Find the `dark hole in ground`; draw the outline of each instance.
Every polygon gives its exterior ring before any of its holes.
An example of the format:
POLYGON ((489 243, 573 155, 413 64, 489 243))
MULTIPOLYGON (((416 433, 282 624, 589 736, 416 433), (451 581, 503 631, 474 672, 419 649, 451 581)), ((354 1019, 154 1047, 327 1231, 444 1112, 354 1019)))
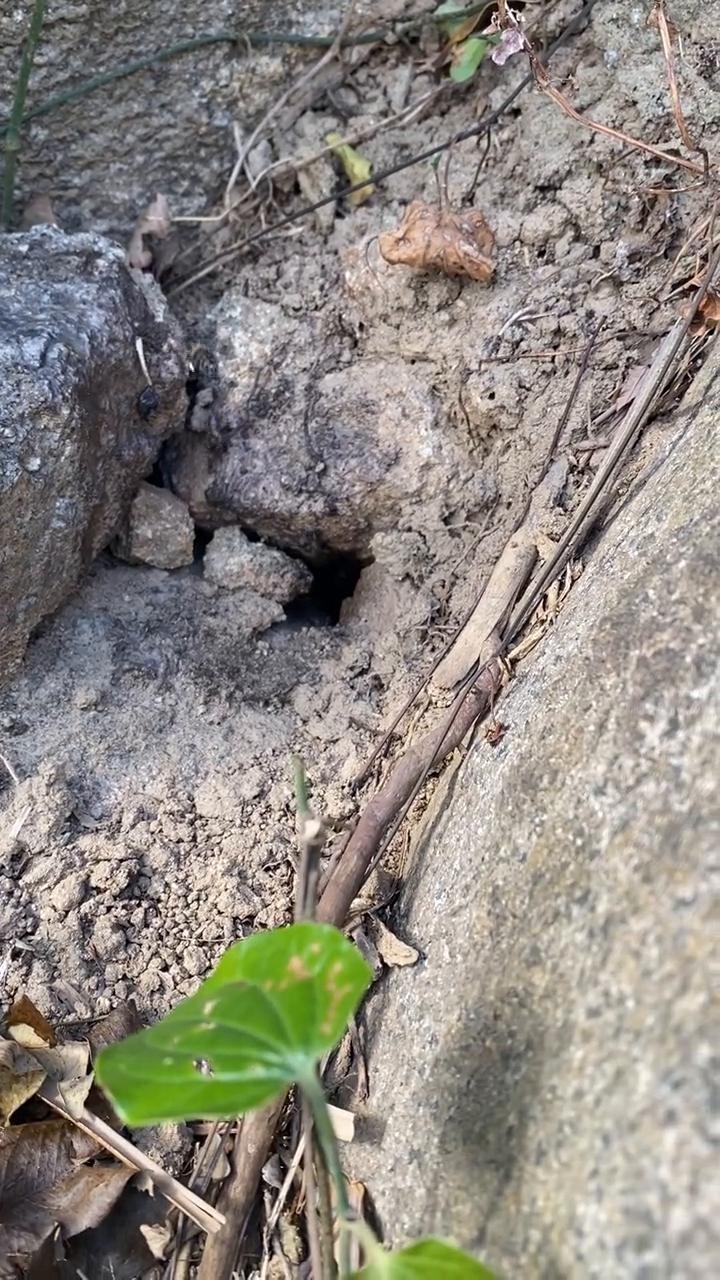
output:
POLYGON ((206 550, 212 539, 214 530, 206 529, 196 525, 195 528, 194 545, 193 550, 195 565, 202 561, 206 550))
MULTIPOLYGON (((363 568, 372 562, 372 557, 362 557, 348 552, 327 556, 321 563, 304 560, 313 575, 313 584, 310 592, 284 606, 288 621, 306 626, 333 626, 338 623, 343 602, 352 596, 363 568)), ((195 566, 200 566, 215 531, 195 526, 194 552, 195 566)), ((243 528, 245 534, 251 542, 264 541, 254 530, 243 528)))
POLYGON ((289 621, 306 625, 336 625, 339 621, 342 604, 353 594, 362 570, 370 561, 351 554, 337 554, 318 564, 309 564, 313 577, 313 586, 308 594, 295 600, 284 608, 289 621))

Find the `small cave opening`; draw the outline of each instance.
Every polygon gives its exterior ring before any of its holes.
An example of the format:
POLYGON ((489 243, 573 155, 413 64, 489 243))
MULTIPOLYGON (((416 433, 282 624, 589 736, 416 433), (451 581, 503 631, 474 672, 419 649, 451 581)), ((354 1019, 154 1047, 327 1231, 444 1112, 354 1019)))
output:
POLYGON ((372 557, 363 557, 350 553, 336 553, 318 562, 306 562, 313 575, 313 584, 309 592, 284 607, 288 621, 301 625, 333 626, 338 624, 343 603, 353 595, 363 568, 372 562, 372 557))
MULTIPOLYGON (((251 543, 266 542, 268 546, 275 547, 291 558, 301 561, 312 573, 312 584, 309 591, 284 605, 286 621, 297 626, 336 626, 339 622, 343 603, 353 595, 363 569, 373 562, 373 558, 370 554, 329 552, 316 559, 304 556, 262 536, 250 527, 241 526, 242 532, 251 543)), ((201 572, 205 554, 214 536, 215 530, 195 525, 194 557, 196 570, 201 572)))

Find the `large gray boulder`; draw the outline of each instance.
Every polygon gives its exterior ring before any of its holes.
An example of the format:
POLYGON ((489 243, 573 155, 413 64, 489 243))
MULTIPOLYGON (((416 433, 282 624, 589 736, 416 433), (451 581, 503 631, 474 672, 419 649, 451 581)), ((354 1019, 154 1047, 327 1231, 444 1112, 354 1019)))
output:
POLYGON ((350 1155, 353 1173, 369 1184, 389 1239, 436 1232, 456 1238, 504 1276, 706 1280, 717 1271, 718 1235, 710 1113, 713 1013, 709 968, 717 936, 712 923, 712 866, 720 846, 718 780, 718 531, 720 363, 717 352, 673 422, 659 467, 602 538, 556 627, 497 710, 508 731, 494 750, 480 737, 454 780, 417 853, 396 926, 425 956, 416 968, 393 971, 375 1009, 368 1116, 350 1155))
POLYGON ((83 570, 115 534, 140 479, 151 469, 164 438, 181 427, 184 420, 186 364, 180 332, 154 282, 127 270, 121 250, 94 235, 67 236, 52 228, 36 228, 31 233, 0 237, 0 619, 0 679, 8 675, 19 662, 34 626, 57 608, 75 586, 83 570), (138 340, 153 389, 141 400, 147 381, 138 352, 138 340))

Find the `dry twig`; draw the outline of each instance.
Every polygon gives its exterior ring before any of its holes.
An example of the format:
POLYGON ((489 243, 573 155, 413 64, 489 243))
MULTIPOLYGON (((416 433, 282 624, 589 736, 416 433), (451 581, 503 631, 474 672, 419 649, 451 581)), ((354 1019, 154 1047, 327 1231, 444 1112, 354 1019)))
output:
POLYGON ((212 1238, 213 1234, 220 1232, 225 1220, 222 1213, 181 1184, 129 1141, 109 1126, 106 1122, 83 1107, 78 1114, 67 1108, 56 1085, 47 1079, 37 1092, 51 1108, 95 1139, 122 1163, 138 1171, 146 1174, 156 1189, 212 1238))
MULTIPOLYGON (((339 199, 346 197, 366 186, 366 181, 361 181, 316 201, 229 245, 215 254, 200 268, 175 284, 167 291, 169 296, 181 292, 213 272, 221 265, 231 261, 254 243, 296 222, 339 199)), ((530 71, 497 108, 487 113, 475 124, 454 134, 445 140, 382 171, 373 173, 373 182, 376 186, 395 174, 444 152, 461 142, 486 135, 533 80, 533 75, 530 71)), ((547 51, 547 58, 565 44, 589 16, 597 0, 585 0, 583 7, 569 22, 558 38, 547 51)))
POLYGON ((657 0, 651 17, 655 19, 660 35, 665 63, 673 114, 681 139, 688 150, 702 154, 705 173, 707 173, 709 164, 707 151, 692 139, 685 118, 681 103, 674 64, 671 26, 665 10, 665 0, 657 0))
POLYGON ((225 206, 229 206, 230 198, 238 178, 246 163, 247 159, 266 127, 293 95, 312 81, 323 68, 337 56, 340 51, 352 16, 353 4, 350 3, 334 41, 317 62, 303 73, 271 106, 252 132, 248 140, 238 150, 238 155, 225 191, 225 206))
POLYGON ((538 57, 529 41, 507 8, 507 0, 498 0, 498 12, 500 25, 506 29, 518 31, 523 40, 524 49, 529 59, 533 75, 540 90, 557 103, 566 114, 577 123, 586 128, 621 142, 632 149, 639 150, 671 166, 683 168, 691 172, 704 176, 707 171, 706 165, 665 151, 661 148, 633 137, 625 132, 596 121, 576 110, 564 94, 553 84, 545 67, 538 57))

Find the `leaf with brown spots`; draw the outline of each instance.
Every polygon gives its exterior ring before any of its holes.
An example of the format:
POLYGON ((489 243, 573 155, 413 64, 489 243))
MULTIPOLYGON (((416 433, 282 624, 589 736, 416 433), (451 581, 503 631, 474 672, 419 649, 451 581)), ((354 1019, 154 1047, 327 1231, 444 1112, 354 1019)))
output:
POLYGON ((256 935, 231 947, 195 995, 181 1003, 161 1022, 101 1051, 97 1065, 97 1080, 109 1095, 118 1114, 130 1125, 159 1123, 166 1120, 229 1118, 268 1102, 294 1082, 313 1080, 317 1061, 337 1043, 372 976, 359 951, 333 926, 306 922, 256 935))
POLYGON ((400 264, 427 271, 435 271, 454 276, 464 276, 483 283, 490 282, 495 267, 490 257, 494 244, 494 236, 480 210, 472 209, 456 211, 416 200, 409 205, 399 226, 395 230, 383 233, 378 238, 379 249, 384 259, 392 265, 400 264))

